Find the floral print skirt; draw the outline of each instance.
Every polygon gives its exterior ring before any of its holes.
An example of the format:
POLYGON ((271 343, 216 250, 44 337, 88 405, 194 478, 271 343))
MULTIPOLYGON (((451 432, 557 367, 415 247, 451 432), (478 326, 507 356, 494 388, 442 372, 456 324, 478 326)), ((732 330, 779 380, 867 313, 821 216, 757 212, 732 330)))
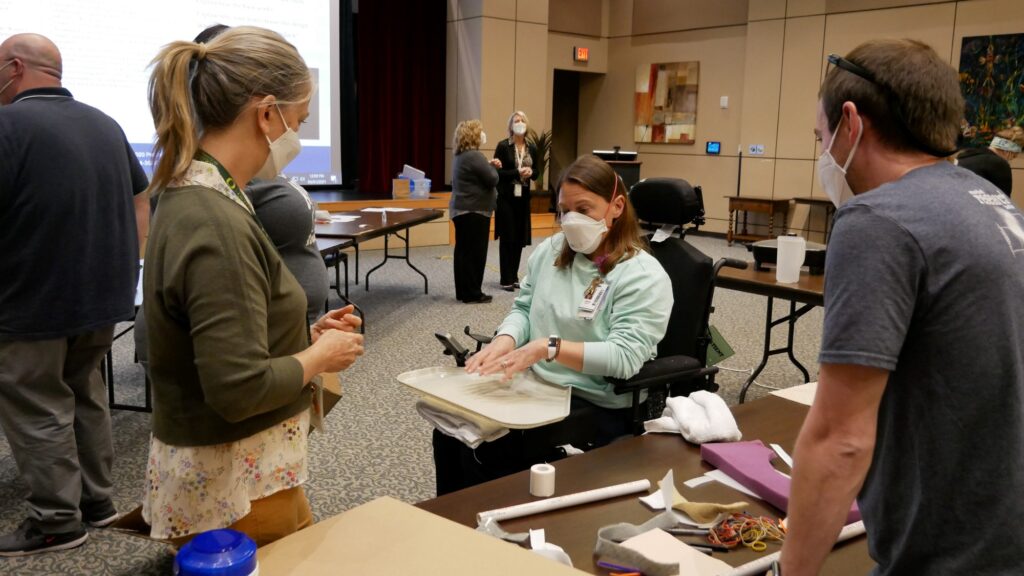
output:
POLYGON ((143 502, 143 517, 151 525, 151 537, 161 539, 176 538, 228 526, 250 513, 250 502, 302 484, 307 480, 307 438, 310 417, 307 410, 299 414, 251 436, 238 441, 215 445, 185 447, 168 445, 151 435, 149 456, 146 475, 146 492, 143 502))

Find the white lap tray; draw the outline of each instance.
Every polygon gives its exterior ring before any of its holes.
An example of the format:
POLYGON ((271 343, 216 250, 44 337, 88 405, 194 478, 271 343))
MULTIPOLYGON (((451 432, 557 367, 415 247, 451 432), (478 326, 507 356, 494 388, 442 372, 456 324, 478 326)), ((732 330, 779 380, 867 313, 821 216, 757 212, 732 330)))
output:
POLYGON ((489 420, 509 429, 529 429, 559 421, 568 416, 570 410, 571 388, 554 385, 541 380, 530 371, 518 374, 507 382, 501 382, 501 375, 482 376, 466 373, 463 368, 449 367, 432 367, 401 373, 396 379, 430 402, 458 415, 467 415, 472 419, 489 420))

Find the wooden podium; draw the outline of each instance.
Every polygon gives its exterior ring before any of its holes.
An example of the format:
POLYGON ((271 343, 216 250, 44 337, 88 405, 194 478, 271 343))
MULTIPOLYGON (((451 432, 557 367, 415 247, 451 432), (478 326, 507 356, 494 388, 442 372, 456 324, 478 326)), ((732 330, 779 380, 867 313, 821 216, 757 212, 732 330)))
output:
POLYGON ((640 181, 640 170, 642 162, 638 161, 608 160, 607 162, 620 176, 628 189, 640 181))

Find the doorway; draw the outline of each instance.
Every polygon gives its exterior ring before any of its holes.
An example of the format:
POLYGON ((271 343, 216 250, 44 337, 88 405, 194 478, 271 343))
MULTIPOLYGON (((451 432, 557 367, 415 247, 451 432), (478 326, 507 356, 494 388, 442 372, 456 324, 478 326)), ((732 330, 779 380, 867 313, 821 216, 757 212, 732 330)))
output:
POLYGON ((548 182, 548 188, 551 193, 550 210, 554 212, 557 201, 557 186, 561 172, 577 158, 578 154, 580 72, 555 69, 554 74, 551 130, 552 134, 551 155, 548 182))

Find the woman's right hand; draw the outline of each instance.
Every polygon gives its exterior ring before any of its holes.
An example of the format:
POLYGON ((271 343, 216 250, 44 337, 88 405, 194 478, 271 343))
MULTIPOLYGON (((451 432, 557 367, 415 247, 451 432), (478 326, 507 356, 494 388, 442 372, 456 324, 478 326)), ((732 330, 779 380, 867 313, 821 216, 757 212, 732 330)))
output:
POLYGON ((303 368, 304 382, 309 382, 318 374, 325 372, 337 372, 346 369, 354 363, 356 359, 364 353, 362 334, 341 331, 336 329, 329 329, 320 333, 318 339, 309 347, 293 356, 299 361, 303 368))
POLYGON ((354 333, 337 330, 327 330, 318 340, 317 345, 323 345, 326 367, 324 372, 336 372, 346 369, 354 363, 358 356, 363 355, 364 349, 363 344, 364 340, 361 334, 354 333))
POLYGON ((492 158, 489 162, 491 165, 498 169, 502 169, 502 163, 500 159, 496 158, 492 158))
POLYGON ((467 362, 466 369, 466 373, 474 373, 479 371, 481 367, 489 361, 503 356, 516 348, 515 339, 505 333, 497 336, 486 346, 479 352, 471 356, 467 362))

